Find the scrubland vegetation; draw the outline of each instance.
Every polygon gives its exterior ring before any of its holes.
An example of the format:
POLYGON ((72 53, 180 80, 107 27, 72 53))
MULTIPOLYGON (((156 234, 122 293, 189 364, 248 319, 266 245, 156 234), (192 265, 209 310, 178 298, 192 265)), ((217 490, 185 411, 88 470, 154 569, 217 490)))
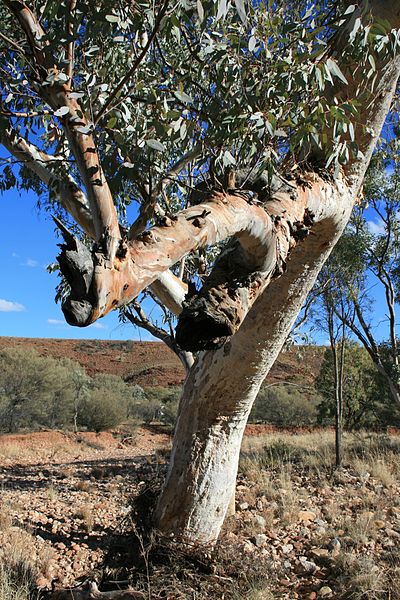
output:
POLYGON ((140 386, 125 383, 121 377, 109 374, 100 374, 90 378, 78 363, 66 358, 60 359, 40 355, 33 349, 10 348, 0 351, 0 431, 10 433, 20 431, 32 431, 45 428, 73 430, 84 429, 99 431, 114 427, 127 420, 148 423, 155 420, 171 425, 175 418, 178 394, 177 389, 155 388, 144 391, 140 386))
MULTIPOLYGON (((135 424, 157 422, 173 428, 175 422, 180 392, 180 386, 143 388, 135 383, 133 376, 126 383, 121 376, 101 373, 90 378, 79 363, 67 358, 56 359, 49 356, 41 356, 33 349, 12 348, 0 350, 0 432, 32 431, 43 429, 87 430, 100 431, 112 428, 128 421, 135 424)), ((299 376, 283 382, 267 383, 261 388, 250 415, 250 423, 268 423, 278 427, 307 426, 328 426, 333 424, 335 411, 332 351, 327 348, 320 371, 313 384, 305 385, 299 376)), ((380 430, 400 424, 400 412, 365 350, 354 343, 348 343, 346 351, 346 367, 344 385, 344 408, 343 423, 346 430, 373 429, 380 430)), ((306 352, 299 357, 298 361, 307 360, 306 352)))
MULTIPOLYGON (((123 578, 147 597, 179 599, 232 598, 236 600, 267 600, 337 598, 341 600, 400 600, 400 556, 397 549, 400 538, 400 439, 384 432, 400 423, 399 411, 365 350, 352 342, 346 342, 343 425, 344 431, 342 468, 336 468, 333 426, 335 411, 332 349, 326 349, 322 363, 312 382, 296 376, 262 386, 250 416, 250 423, 274 425, 276 432, 245 437, 242 449, 236 496, 236 514, 226 519, 223 534, 215 551, 187 558, 177 546, 169 547, 168 564, 155 539, 140 532, 139 556, 141 566, 133 568, 123 553, 123 578)), ((108 547, 121 537, 130 540, 138 535, 137 513, 126 519, 133 497, 140 498, 143 484, 151 486, 153 497, 158 495, 168 460, 169 446, 148 455, 141 467, 131 465, 137 436, 142 425, 156 424, 173 433, 180 393, 180 387, 140 387, 131 376, 125 381, 119 376, 104 373, 89 377, 79 363, 69 359, 44 356, 32 349, 11 348, 0 351, 0 426, 2 433, 27 433, 56 429, 72 446, 68 449, 59 442, 39 456, 33 440, 28 449, 19 447, 17 436, 0 446, 0 466, 37 462, 25 472, 32 491, 25 486, 5 489, 0 501, 0 600, 35 600, 56 581, 69 586, 75 577, 94 576, 99 581, 117 578, 107 561, 114 551, 108 547), (101 459, 106 449, 99 442, 78 436, 114 429, 123 450, 111 450, 101 459), (40 491, 47 478, 43 473, 54 460, 58 462, 45 488, 40 491), (125 467, 118 452, 129 453, 129 470, 120 475, 125 467), (108 539, 98 536, 101 529, 112 532, 108 539), (22 489, 25 505, 17 502, 22 489)), ((298 360, 304 360, 308 351, 299 349, 298 360)), ((145 505, 148 518, 152 506, 145 505)))

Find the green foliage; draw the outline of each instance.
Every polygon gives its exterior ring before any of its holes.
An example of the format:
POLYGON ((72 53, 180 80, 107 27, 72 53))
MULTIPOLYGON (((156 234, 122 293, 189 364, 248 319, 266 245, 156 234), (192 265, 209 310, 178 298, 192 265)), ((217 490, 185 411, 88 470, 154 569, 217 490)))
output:
POLYGON ((52 427, 61 427, 69 420, 71 412, 72 389, 68 365, 64 362, 55 360, 51 358, 39 356, 35 351, 30 349, 11 348, 0 351, 0 428, 7 431, 14 431, 24 427, 31 428, 47 426, 52 427))
POLYGON ((181 388, 171 388, 163 399, 163 404, 162 408, 161 421, 165 424, 171 427, 174 427, 176 422, 178 412, 178 408, 181 395, 181 388))
MULTIPOLYGON (((380 376, 366 350, 354 342, 348 341, 345 348, 343 398, 343 426, 348 430, 398 425, 398 414, 397 407, 393 405, 385 383, 380 376)), ((324 424, 330 424, 334 423, 335 407, 335 393, 332 350, 327 348, 319 375, 316 382, 316 386, 323 399, 318 408, 318 420, 324 424)))
POLYGON ((181 388, 170 388, 156 387, 147 389, 143 394, 138 396, 132 405, 131 410, 131 415, 135 418, 145 423, 150 423, 154 421, 160 422, 172 427, 176 420, 178 405, 181 392, 181 388))
POLYGON ((128 417, 128 409, 136 389, 124 383, 120 377, 112 375, 100 375, 92 379, 88 377, 80 365, 69 359, 56 359, 40 356, 34 349, 11 348, 0 351, 0 431, 30 430, 40 428, 88 428, 99 430, 115 426, 128 417))
POLYGON ((154 421, 159 421, 161 417, 162 404, 162 400, 166 392, 165 388, 153 388, 146 390, 143 396, 138 397, 131 407, 130 414, 141 422, 148 424, 154 421))
POLYGON ((80 416, 79 423, 89 430, 93 430, 97 432, 105 430, 116 426, 122 422, 126 417, 126 408, 120 403, 118 398, 111 394, 109 390, 102 388, 95 388, 88 399, 83 403, 80 416))
POLYGON ((320 399, 314 390, 301 388, 294 385, 267 385, 261 388, 253 407, 250 416, 250 422, 260 422, 269 423, 280 427, 303 426, 315 424, 317 417, 317 405, 320 399))
MULTIPOLYGON (((289 163, 295 150, 322 151, 329 165, 345 162, 357 149, 354 139, 354 124, 357 120, 358 94, 373 91, 377 59, 383 54, 395 52, 399 40, 384 22, 362 25, 360 18, 352 19, 357 5, 332 1, 303 3, 294 1, 264 2, 205 0, 192 3, 182 0, 163 13, 159 2, 114 3, 109 0, 78 2, 72 15, 67 1, 41 0, 29 4, 40 16, 44 30, 44 53, 49 63, 58 66, 43 77, 24 53, 26 43, 18 25, 8 10, 1 8, 2 30, 21 50, 0 39, 2 78, 0 93, 5 108, 0 127, 6 127, 11 119, 26 137, 31 137, 45 149, 62 148, 66 140, 62 122, 69 110, 64 106, 53 111, 38 92, 38 79, 44 89, 68 82, 66 50, 68 43, 74 42, 75 53, 72 92, 90 121, 83 134, 95 131, 103 161, 103 166, 117 206, 123 217, 125 204, 146 200, 148 191, 176 160, 196 147, 195 169, 185 173, 180 181, 168 181, 167 198, 173 209, 181 205, 187 185, 213 162, 219 178, 229 166, 249 165, 257 169, 266 167, 271 173, 284 156, 289 163), (332 84, 347 85, 347 77, 325 45, 345 21, 351 23, 343 49, 343 63, 354 64, 365 71, 365 88, 354 90, 354 97, 343 100, 326 92, 332 84), (158 27, 157 35, 138 67, 134 68, 152 34, 155 23, 158 27)), ((5 161, 1 186, 5 189, 18 185, 11 163, 5 161)), ((44 192, 36 178, 23 169, 21 184, 44 192)), ((80 180, 74 161, 65 153, 65 160, 76 179, 80 180)), ((48 193, 51 204, 57 200, 57 190, 50 186, 48 193)))
POLYGON ((46 428, 88 429, 98 431, 114 427, 126 421, 150 423, 156 421, 174 426, 180 394, 180 388, 152 388, 145 391, 138 385, 130 385, 124 382, 121 377, 110 374, 102 374, 90 378, 79 364, 69 359, 55 359, 39 355, 35 350, 27 348, 11 348, 0 351, 0 431, 8 432, 46 428))
POLYGON ((90 393, 88 397, 83 401, 78 420, 79 425, 91 430, 99 431, 115 427, 127 419, 129 411, 129 406, 132 394, 132 389, 119 376, 108 374, 101 374, 96 376, 92 379, 90 393))

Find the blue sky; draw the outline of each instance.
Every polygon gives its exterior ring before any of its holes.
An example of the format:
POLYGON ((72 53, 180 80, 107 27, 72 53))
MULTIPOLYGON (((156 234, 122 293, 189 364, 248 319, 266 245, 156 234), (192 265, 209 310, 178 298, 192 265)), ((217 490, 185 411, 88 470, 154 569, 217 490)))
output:
POLYGON ((59 304, 54 301, 57 276, 46 271, 46 266, 54 261, 58 252, 57 241, 54 232, 54 225, 48 213, 38 211, 35 206, 35 195, 31 193, 20 193, 13 190, 0 195, 0 220, 1 224, 0 261, 2 268, 2 276, 0 280, 0 336, 8 336, 87 339, 149 339, 147 332, 140 332, 129 324, 120 324, 115 311, 91 326, 83 329, 70 326, 66 324, 59 304))

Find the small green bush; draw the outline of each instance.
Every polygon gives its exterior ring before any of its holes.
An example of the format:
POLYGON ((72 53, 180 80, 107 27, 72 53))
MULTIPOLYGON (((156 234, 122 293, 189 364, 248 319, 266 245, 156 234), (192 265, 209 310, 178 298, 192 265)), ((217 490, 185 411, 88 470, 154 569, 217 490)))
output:
POLYGON ((116 426, 122 422, 126 417, 126 406, 119 401, 121 400, 113 396, 107 389, 94 389, 89 398, 83 404, 80 417, 80 423, 90 430, 99 431, 105 430, 116 426))
POLYGON ((301 425, 305 426, 315 424, 317 416, 317 406, 320 400, 314 390, 306 390, 290 385, 281 384, 268 386, 261 388, 250 415, 250 422, 256 422, 269 423, 281 427, 288 427, 297 425, 301 425))

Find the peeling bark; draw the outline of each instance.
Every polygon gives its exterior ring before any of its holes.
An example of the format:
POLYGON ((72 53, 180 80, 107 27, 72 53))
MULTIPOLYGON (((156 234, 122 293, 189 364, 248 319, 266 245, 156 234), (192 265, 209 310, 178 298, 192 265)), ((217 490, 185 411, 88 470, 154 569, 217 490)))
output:
POLYGON ((295 320, 297 315, 323 264, 329 255, 349 218, 353 202, 351 195, 337 196, 337 213, 315 226, 315 234, 294 248, 285 275, 274 280, 254 304, 239 330, 222 349, 201 353, 184 387, 175 434, 170 466, 165 486, 160 498, 156 514, 156 526, 163 532, 194 543, 212 544, 218 537, 235 484, 241 440, 250 410, 262 382, 272 366, 295 320))
POLYGON ((195 350, 220 346, 237 330, 254 302, 271 280, 284 272, 289 255, 293 248, 307 237, 315 224, 335 213, 336 193, 346 193, 347 187, 343 181, 328 182, 313 174, 306 174, 296 193, 278 192, 262 206, 254 205, 241 195, 214 194, 208 201, 179 213, 174 220, 145 232, 136 241, 122 242, 111 269, 97 248, 94 253, 94 275, 88 298, 82 296, 81 301, 93 303, 91 314, 74 314, 74 306, 67 301, 62 308, 68 323, 85 326, 117 307, 128 303, 172 265, 192 250, 217 243, 234 236, 237 241, 232 253, 232 245, 218 259, 212 274, 199 295, 186 304, 177 333, 179 346, 186 350, 195 350))
MULTIPOLYGON (((174 220, 168 220, 162 225, 147 231, 131 242, 122 241, 111 268, 108 262, 104 260, 100 247, 95 248, 93 257, 94 267, 94 276, 92 284, 92 294, 96 300, 89 320, 77 324, 85 326, 117 307, 129 302, 154 281, 166 270, 189 252, 209 244, 213 245, 233 235, 247 232, 243 239, 243 244, 254 248, 260 258, 268 242, 268 235, 272 230, 272 223, 266 212, 260 206, 250 206, 246 200, 238 196, 228 196, 224 194, 216 194, 208 202, 185 210, 179 213, 174 220)), ((64 314, 68 322, 76 321, 75 316, 70 314, 67 306, 64 314)))

